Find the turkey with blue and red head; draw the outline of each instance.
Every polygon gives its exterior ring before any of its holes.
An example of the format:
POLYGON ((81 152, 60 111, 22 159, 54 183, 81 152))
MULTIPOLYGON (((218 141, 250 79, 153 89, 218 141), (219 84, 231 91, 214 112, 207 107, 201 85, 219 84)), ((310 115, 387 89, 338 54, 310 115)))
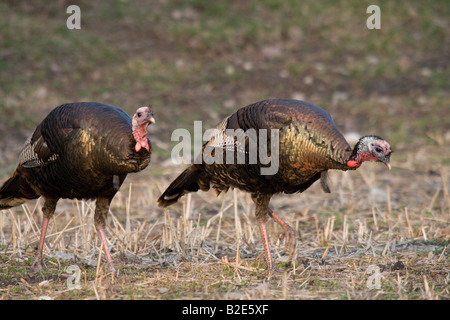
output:
POLYGON ((215 189, 217 195, 231 188, 237 188, 250 193, 256 206, 255 213, 258 222, 268 268, 272 270, 273 266, 266 227, 266 223, 269 216, 282 226, 286 236, 286 246, 291 260, 295 250, 295 230, 269 208, 270 199, 274 194, 303 192, 311 186, 315 181, 320 180, 324 192, 330 192, 327 181, 328 170, 356 170, 365 161, 375 161, 382 162, 390 169, 391 148, 389 143, 380 137, 371 135, 362 137, 353 149, 339 131, 328 112, 312 104, 302 101, 283 99, 275 99, 262 101, 243 107, 222 121, 216 128, 208 141, 203 146, 202 152, 193 164, 183 171, 167 188, 158 200, 159 206, 166 207, 178 201, 187 192, 208 191, 211 187, 215 189), (271 170, 271 166, 261 154, 266 155, 278 164, 271 170), (227 151, 232 151, 232 155, 228 157, 227 151), (252 161, 252 153, 257 152, 252 161), (245 134, 253 130, 254 134, 245 134), (260 136, 258 132, 266 132, 260 136))

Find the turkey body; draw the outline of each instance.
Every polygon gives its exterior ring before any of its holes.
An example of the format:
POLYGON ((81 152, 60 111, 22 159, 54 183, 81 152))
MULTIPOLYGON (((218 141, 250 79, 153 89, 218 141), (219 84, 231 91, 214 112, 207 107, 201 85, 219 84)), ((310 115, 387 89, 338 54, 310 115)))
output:
MULTIPOLYGON (((207 191, 212 186, 219 195, 222 191, 226 191, 232 186, 251 193, 255 192, 271 195, 282 192, 287 193, 301 192, 305 190, 321 177, 322 173, 330 169, 350 170, 346 163, 352 153, 352 149, 335 125, 330 115, 322 109, 306 102, 280 99, 262 101, 240 109, 220 123, 217 128, 225 137, 227 129, 246 131, 250 129, 267 129, 267 147, 270 154, 278 153, 279 168, 275 174, 261 175, 261 168, 265 166, 259 159, 256 163, 250 163, 247 158, 243 164, 231 163, 206 163, 194 164, 183 173, 196 178, 178 181, 190 181, 191 185, 180 184, 179 191, 175 182, 169 191, 160 197, 160 205, 168 205, 174 203, 185 193, 200 190, 207 191), (278 149, 272 152, 270 134, 272 130, 277 130, 279 139, 278 149)), ((226 138, 221 137, 217 139, 211 139, 203 146, 203 150, 209 146, 221 148, 226 138)), ((246 139, 245 153, 249 153, 250 139, 246 139)), ((266 142, 259 140, 254 144, 258 147, 266 142)), ((234 149, 236 155, 240 152, 235 144, 234 149)))
MULTIPOLYGON (((339 131, 330 115, 324 110, 307 102, 284 99, 262 101, 243 107, 222 121, 210 138, 203 146, 201 161, 197 161, 180 174, 169 186, 158 200, 159 205, 165 207, 174 203, 187 192, 206 191, 212 187, 219 194, 231 188, 236 188, 250 193, 256 205, 255 212, 259 225, 267 262, 269 268, 273 268, 266 229, 267 218, 271 217, 284 228, 286 236, 286 244, 291 259, 295 249, 295 231, 268 207, 272 195, 279 193, 293 193, 306 191, 319 178, 324 192, 330 192, 327 182, 327 173, 329 169, 346 170, 356 169, 357 165, 350 167, 347 162, 356 155, 356 146, 353 150, 339 131), (271 160, 279 163, 270 174, 263 174, 261 169, 273 166, 258 155, 251 162, 251 151, 270 155, 271 160), (252 129, 256 132, 267 131, 266 136, 250 135, 242 139, 239 133, 233 136, 228 133, 240 131, 247 132, 252 129), (219 150, 234 150, 234 161, 227 162, 225 155, 216 157, 219 150), (244 154, 245 161, 239 164, 237 154, 244 154), (207 161, 209 154, 222 161, 207 161), (273 144, 275 138, 277 143, 273 144)), ((377 139, 383 140, 375 136, 363 140, 377 139)), ((384 161, 388 164, 389 154, 384 161)))
POLYGON ((150 151, 134 152, 135 141, 131 129, 131 119, 123 110, 110 105, 99 103, 75 103, 63 105, 53 110, 42 122, 37 128, 26 144, 21 154, 19 168, 21 175, 32 189, 36 191, 36 195, 41 195, 47 198, 92 199, 99 197, 113 197, 124 180, 128 173, 141 171, 150 163, 150 151))
MULTIPOLYGON (((264 129, 268 131, 266 141, 258 138, 256 142, 257 150, 261 151, 260 147, 267 143, 267 150, 272 154, 270 136, 270 132, 278 129, 279 145, 273 153, 279 160, 279 170, 274 174, 261 174, 261 167, 268 167, 259 161, 251 165, 248 160, 243 164, 213 164, 204 166, 205 173, 202 177, 201 185, 206 186, 210 185, 219 192, 226 190, 230 187, 235 187, 248 192, 258 192, 264 194, 289 193, 302 192, 320 178, 321 173, 329 169, 349 170, 346 162, 352 151, 350 146, 335 125, 331 117, 326 111, 309 103, 292 100, 270 100, 261 102, 242 108, 225 120, 223 124, 228 129, 241 129, 245 132, 250 129, 264 129)), ((249 141, 247 141, 246 152, 251 152, 248 147, 249 141)))
MULTIPOLYGON (((53 215, 56 203, 60 198, 79 199, 97 199, 95 215, 95 223, 100 236, 106 246, 106 239, 104 235, 104 226, 109 204, 129 173, 141 171, 149 165, 151 152, 150 141, 148 150, 144 148, 135 151, 136 140, 133 135, 132 120, 124 111, 114 106, 95 102, 81 102, 61 105, 49 113, 26 142, 20 155, 18 167, 11 178, 7 180, 0 190, 0 210, 21 204, 27 200, 43 196, 45 201, 43 208, 44 218, 39 251, 42 250, 48 219, 53 215)), ((42 255, 40 251, 33 264, 35 271, 43 269, 42 255)), ((150 107, 142 111, 148 111, 148 122, 144 123, 145 128, 149 123, 154 122, 150 107)), ((113 264, 105 250, 111 270, 115 270, 113 264)))

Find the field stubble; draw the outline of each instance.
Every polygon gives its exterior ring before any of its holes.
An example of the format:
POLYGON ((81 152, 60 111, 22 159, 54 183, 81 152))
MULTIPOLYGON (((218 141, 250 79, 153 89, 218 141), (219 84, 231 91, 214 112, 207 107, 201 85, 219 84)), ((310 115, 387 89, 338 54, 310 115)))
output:
MULTIPOLYGON (((448 173, 443 166, 434 171, 420 172, 394 166, 392 173, 370 164, 353 173, 332 172, 331 179, 333 189, 331 194, 324 194, 317 185, 300 195, 275 195, 272 200, 272 208, 297 230, 297 249, 292 263, 286 262, 282 228, 270 221, 268 225, 273 253, 281 274, 266 271, 261 242, 253 212, 254 207, 248 194, 234 190, 216 198, 213 191, 186 195, 180 203, 165 210, 156 207, 156 199, 169 181, 166 174, 153 179, 150 168, 141 174, 131 175, 113 201, 108 218, 107 230, 113 256, 120 270, 119 276, 108 274, 93 223, 94 202, 61 200, 47 234, 44 255, 49 269, 41 274, 27 274, 38 241, 41 218, 40 200, 29 202, 21 207, 0 212, 1 261, 0 296, 4 299, 310 299, 449 299, 449 214, 448 173), (76 271, 70 271, 69 266, 75 266, 76 271)), ((177 167, 161 169, 172 173, 177 167)))

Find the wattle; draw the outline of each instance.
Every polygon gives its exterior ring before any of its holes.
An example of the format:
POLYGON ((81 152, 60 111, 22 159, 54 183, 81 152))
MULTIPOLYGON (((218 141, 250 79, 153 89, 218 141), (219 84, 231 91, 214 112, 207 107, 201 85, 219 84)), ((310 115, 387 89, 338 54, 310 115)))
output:
POLYGON ((351 168, 357 168, 361 165, 358 161, 354 160, 350 160, 347 162, 347 166, 351 168))
POLYGON ((136 141, 135 150, 137 152, 138 152, 143 148, 149 151, 149 147, 148 140, 146 135, 146 131, 141 129, 142 128, 136 128, 133 133, 133 135, 136 141))

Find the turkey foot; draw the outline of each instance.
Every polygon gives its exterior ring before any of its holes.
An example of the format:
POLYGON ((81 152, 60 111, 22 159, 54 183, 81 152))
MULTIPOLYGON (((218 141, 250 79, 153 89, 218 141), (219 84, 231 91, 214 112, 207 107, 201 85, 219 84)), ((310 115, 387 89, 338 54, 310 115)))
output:
POLYGON ((33 260, 32 264, 28 272, 30 273, 33 272, 40 272, 48 268, 44 262, 43 258, 41 256, 40 258, 36 256, 33 260))

